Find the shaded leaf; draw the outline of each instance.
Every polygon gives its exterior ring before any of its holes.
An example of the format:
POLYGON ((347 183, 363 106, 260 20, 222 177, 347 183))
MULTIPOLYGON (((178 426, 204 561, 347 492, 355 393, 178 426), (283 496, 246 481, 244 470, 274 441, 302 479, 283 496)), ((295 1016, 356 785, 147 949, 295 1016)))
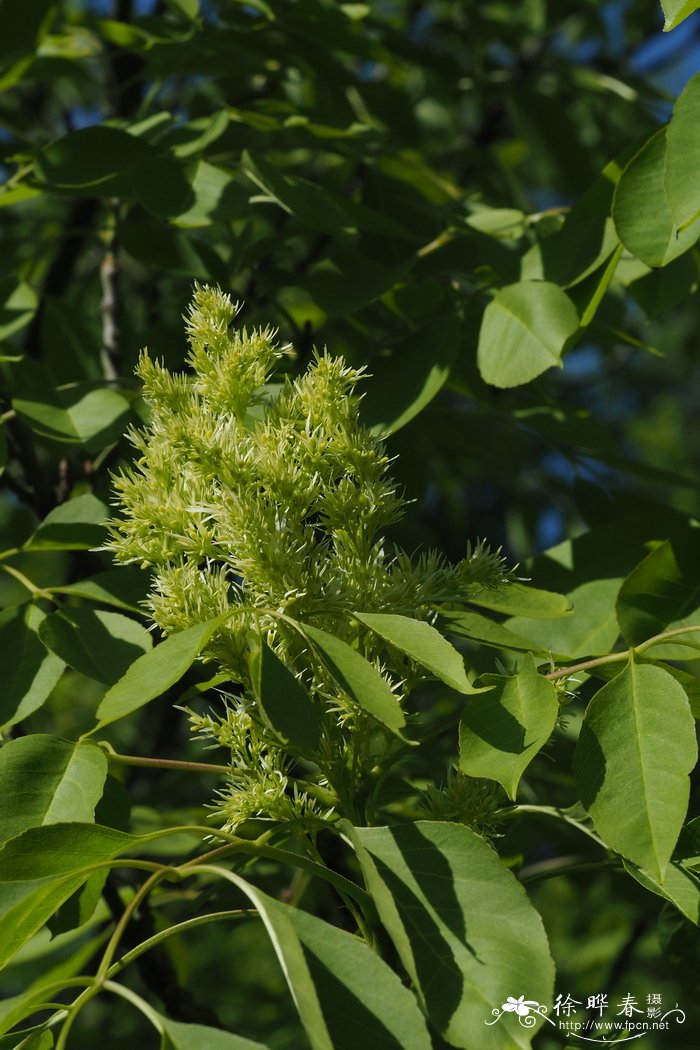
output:
POLYGON ((133 661, 152 648, 152 637, 146 629, 133 620, 120 614, 85 608, 67 608, 49 615, 39 627, 39 635, 46 647, 75 669, 90 678, 111 685, 124 675, 133 661))
POLYGON ((93 820, 95 809, 102 795, 107 773, 107 761, 103 751, 90 741, 71 742, 41 733, 10 740, 0 750, 0 841, 4 842, 33 827, 71 820, 89 822, 93 820))
MULTIPOLYGON (((618 618, 625 638, 629 644, 636 645, 661 632, 687 625, 700 625, 700 577, 698 570, 700 555, 700 530, 691 528, 655 547, 633 570, 624 582, 620 590, 617 605, 618 618)), ((684 635, 682 645, 676 640, 653 647, 651 654, 655 657, 669 659, 689 659, 693 654, 691 649, 700 647, 700 632, 684 635)))
POLYGON ((412 254, 406 256, 394 266, 384 265, 342 242, 334 244, 331 254, 315 267, 307 279, 306 286, 316 304, 331 317, 342 316, 356 312, 386 293, 405 277, 415 264, 416 256, 412 254))
POLYGON ((263 1044, 241 1037, 229 1032, 203 1025, 197 1024, 177 1022, 160 1014, 156 1014, 162 1028, 164 1039, 161 1050, 267 1050, 263 1044))
POLYGON ((520 651, 546 652, 539 644, 519 636, 500 623, 474 611, 465 610, 456 612, 444 611, 440 613, 439 621, 440 629, 446 633, 501 649, 509 649, 520 651))
POLYGON ((385 962, 363 942, 322 920, 270 897, 232 873, 226 876, 243 890, 260 913, 283 969, 312 1050, 354 1050, 363 1045, 378 1050, 429 1050, 432 1044, 415 998, 385 962))
POLYGON ((628 291, 650 320, 657 319, 680 305, 696 289, 698 282, 697 268, 691 254, 687 253, 659 270, 647 270, 645 274, 632 281, 628 286, 628 291))
POLYGON ((148 594, 150 575, 142 569, 132 566, 125 566, 112 570, 108 570, 70 584, 52 587, 52 593, 67 594, 130 611, 143 613, 142 604, 148 594))
POLYGON ((484 1025, 510 988, 517 988, 529 998, 541 1002, 551 1001, 554 970, 542 922, 521 885, 482 838, 464 826, 436 821, 419 821, 413 824, 387 828, 346 828, 358 854, 358 858, 381 919, 422 1000, 430 1021, 452 1046, 473 1049, 477 1032, 479 1050, 511 1050, 528 1047, 536 1028, 524 1029, 512 1015, 501 1019, 497 1028, 484 1025))
POLYGON ((234 179, 231 173, 201 160, 196 169, 191 185, 193 199, 187 210, 181 210, 173 220, 174 224, 180 227, 198 227, 207 226, 215 222, 228 222, 243 214, 248 207, 248 195, 234 179))
POLYGON ((64 670, 65 664, 59 657, 45 650, 38 633, 46 614, 35 605, 22 605, 0 612, 0 681, 2 685, 0 692, 0 728, 6 728, 21 721, 43 705, 49 696, 64 670))
POLYGON ((119 681, 108 690, 97 709, 98 726, 102 727, 131 713, 162 694, 182 677, 209 641, 226 617, 218 617, 172 635, 136 660, 119 681))
POLYGON ((459 319, 453 315, 434 319, 396 347, 389 357, 378 357, 371 364, 371 375, 361 405, 361 415, 364 423, 385 434, 395 433, 408 423, 428 405, 444 386, 459 350, 462 328, 459 319))
POLYGON ((405 724, 405 717, 397 698, 375 667, 343 641, 320 629, 304 623, 302 627, 304 634, 308 637, 324 664, 349 697, 361 708, 393 732, 400 736, 400 730, 405 724))
POLYGON ((614 178, 609 165, 576 201, 568 213, 561 228, 545 237, 525 254, 522 263, 521 279, 550 281, 561 287, 568 287, 584 280, 606 262, 615 250, 617 238, 610 214, 614 189, 614 178))
POLYGON ((106 125, 98 125, 71 132, 40 150, 35 159, 35 172, 41 183, 47 187, 100 196, 136 197, 149 211, 160 217, 176 215, 186 210, 193 201, 193 195, 183 169, 173 155, 159 151, 143 137, 106 125))
MULTIPOLYGON (((45 823, 41 826, 33 826, 6 842, 0 850, 0 883, 22 883, 46 879, 53 880, 76 873, 110 859, 148 839, 148 836, 137 837, 105 826, 72 821, 68 822, 45 823)), ((86 870, 84 882, 91 872, 86 870)), ((94 751, 101 750, 92 744, 94 751)))
MULTIPOLYGON (((5 279, 0 284, 0 339, 5 340, 28 325, 36 313, 39 301, 37 293, 33 287, 25 282, 18 282, 14 279, 5 279)), ((12 360, 12 357, 4 359, 12 360)))
POLYGON ((627 861, 623 862, 626 871, 646 889, 669 901, 687 918, 697 926, 700 925, 700 878, 685 867, 681 861, 672 860, 666 869, 663 881, 627 861))
POLYGON ((0 968, 3 968, 16 953, 35 934, 70 896, 86 881, 87 875, 72 875, 55 880, 40 882, 28 882, 8 886, 0 885, 0 968))
POLYGON ((264 721, 274 733, 284 741, 298 747, 314 749, 319 745, 321 724, 319 709, 301 683, 260 636, 251 637, 249 663, 253 689, 264 721))
POLYGON ((520 778, 531 761, 547 742, 553 732, 559 710, 557 694, 553 684, 538 674, 532 655, 528 654, 516 676, 483 675, 482 680, 493 687, 489 692, 468 702, 463 712, 460 724, 460 770, 468 776, 491 779, 501 784, 510 798, 515 799, 520 778))
POLYGON ((130 404, 117 391, 106 388, 94 388, 78 385, 52 391, 48 389, 13 399, 13 407, 19 416, 28 423, 37 434, 54 441, 81 444, 90 452, 97 452, 121 435, 130 404))
POLYGON ((283 174, 270 164, 260 155, 245 151, 242 156, 242 169, 248 177, 266 196, 269 202, 274 202, 285 211, 295 216, 302 224, 320 232, 341 237, 346 236, 355 225, 344 207, 342 200, 322 186, 294 176, 283 174))
POLYGON ((109 516, 109 511, 105 504, 91 494, 84 494, 62 503, 49 513, 24 546, 25 550, 59 550, 84 549, 97 546, 105 540, 105 533, 103 524, 109 516))

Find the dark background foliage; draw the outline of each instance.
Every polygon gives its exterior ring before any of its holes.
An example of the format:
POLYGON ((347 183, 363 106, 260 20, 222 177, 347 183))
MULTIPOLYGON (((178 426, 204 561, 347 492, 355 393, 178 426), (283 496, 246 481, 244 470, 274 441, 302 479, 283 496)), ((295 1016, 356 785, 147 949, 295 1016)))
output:
MULTIPOLYGON (((566 590, 604 574, 622 576, 638 561, 639 544, 697 513, 696 371, 698 315, 696 253, 688 252, 658 271, 625 256, 590 324, 557 368, 514 390, 489 387, 476 366, 481 315, 494 289, 520 280, 524 257, 553 233, 612 157, 626 157, 670 115, 674 97, 700 65, 700 23, 694 17, 665 37, 657 0, 478 2, 388 0, 374 4, 198 0, 92 2, 5 0, 2 4, 0 131, 2 254, 0 260, 0 452, 5 466, 0 503, 2 549, 19 548, 49 511, 79 494, 109 501, 109 471, 131 454, 121 433, 144 413, 132 372, 141 345, 178 368, 186 351, 181 320, 194 280, 219 284, 242 302, 245 324, 273 324, 295 350, 287 368, 301 371, 319 346, 369 368, 363 412, 368 423, 397 426, 389 444, 397 474, 415 505, 395 533, 406 548, 432 544, 458 559, 469 541, 483 536, 540 585, 566 590), (560 555, 533 557, 563 541, 560 555), (591 529, 592 545, 573 539, 591 529)), ((662 953, 673 921, 628 879, 584 873, 532 886, 558 961, 560 991, 663 991, 669 1001, 693 990, 679 937, 662 953)), ((134 979, 192 1020, 219 1019, 275 1048, 298 1046, 297 1022, 263 930, 252 924, 176 946, 134 979)), ((90 552, 94 537, 78 551, 25 552, 2 563, 0 605, 10 609, 29 596, 18 571, 40 587, 61 587, 110 567, 108 557, 90 552)), ((105 686, 73 669, 24 728, 72 736, 86 729, 105 686)), ((210 785, 131 769, 126 780, 143 828, 157 812, 180 816, 210 800, 210 785)), ((546 262, 544 276, 588 301, 605 266, 585 237, 600 217, 593 207, 546 262)), ((175 756, 191 746, 171 695, 157 702, 138 725, 119 723, 113 738, 127 750, 175 756)), ((508 839, 502 852, 538 865, 577 846, 533 821, 508 839)), ((98 1006, 87 1012, 75 1044, 120 1046, 137 1032, 138 1019, 125 1010, 109 1016, 98 1006)), ((44 948, 15 967, 7 995, 72 947, 44 948)), ((571 801, 553 751, 539 769, 553 800, 571 801)), ((279 893, 279 870, 261 865, 261 882, 279 893)), ((341 922, 318 890, 317 913, 341 922)), ((562 735, 555 749, 571 752, 572 738, 562 735)), ((449 756, 437 749, 429 759, 442 767, 449 756)))

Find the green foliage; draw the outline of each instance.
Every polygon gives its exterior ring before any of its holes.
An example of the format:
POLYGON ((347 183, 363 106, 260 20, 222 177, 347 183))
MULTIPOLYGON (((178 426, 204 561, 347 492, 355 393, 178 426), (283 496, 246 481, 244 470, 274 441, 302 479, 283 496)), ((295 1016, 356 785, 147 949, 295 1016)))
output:
MULTIPOLYGON (((673 1034, 648 1032, 649 1050, 694 1047, 700 866, 695 720, 700 714, 700 617, 695 370, 700 212, 700 76, 671 78, 645 70, 645 45, 661 27, 659 4, 606 5, 563 3, 366 4, 167 1, 157 5, 6 1, 2 8, 0 359, 0 1047, 73 1048, 158 1042, 164 1050, 477 1048, 554 1050, 554 995, 643 995, 659 989, 689 1015, 673 1034)), ((668 30, 696 10, 696 3, 662 3, 668 30)))

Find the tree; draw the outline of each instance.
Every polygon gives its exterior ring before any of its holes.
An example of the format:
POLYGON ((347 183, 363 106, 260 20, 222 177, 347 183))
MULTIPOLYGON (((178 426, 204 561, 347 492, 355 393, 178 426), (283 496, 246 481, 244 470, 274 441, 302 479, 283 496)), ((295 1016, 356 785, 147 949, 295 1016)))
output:
MULTIPOLYGON (((698 549, 692 390, 700 203, 700 74, 669 85, 651 64, 661 14, 656 3, 598 4, 333 4, 329 0, 88 4, 4 1, 1 51, 4 247, 2 285, 0 572, 1 719, 0 957, 3 963, 2 1046, 64 1047, 140 1038, 175 1047, 485 1047, 560 1046, 566 1020, 670 1020, 676 1047, 691 1046, 700 893, 697 871, 698 549)), ((691 3, 663 5, 670 49, 691 62, 698 22, 691 3)))

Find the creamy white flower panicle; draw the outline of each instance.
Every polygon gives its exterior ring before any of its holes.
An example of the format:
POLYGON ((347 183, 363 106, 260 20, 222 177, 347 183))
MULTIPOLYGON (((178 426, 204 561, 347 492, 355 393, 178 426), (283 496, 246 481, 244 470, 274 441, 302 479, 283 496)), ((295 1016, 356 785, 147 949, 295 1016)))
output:
MULTIPOLYGON (((137 452, 134 464, 114 478, 121 515, 111 523, 110 548, 118 561, 153 568, 154 582, 148 605, 154 621, 167 634, 230 612, 204 654, 242 687, 220 716, 193 719, 196 728, 231 750, 231 785, 220 807, 229 828, 253 815, 282 819, 313 812, 315 803, 288 788, 287 757, 258 719, 248 677, 249 632, 258 630, 317 700, 325 713, 321 750, 337 764, 370 733, 352 736, 367 720, 305 649, 302 638, 278 614, 321 627, 352 643, 357 627, 348 614, 355 610, 391 612, 427 619, 436 604, 462 602, 477 590, 504 580, 503 560, 479 545, 456 567, 434 552, 415 559, 388 546, 382 532, 403 515, 405 503, 388 473, 389 459, 382 441, 360 422, 357 386, 364 373, 325 353, 317 354, 304 375, 272 385, 270 377, 289 347, 277 347, 272 329, 234 329, 237 306, 217 288, 196 286, 186 323, 190 346, 188 374, 173 374, 143 352, 137 370, 150 413, 149 425, 128 435, 137 452)), ((402 702, 407 678, 420 675, 399 653, 388 666, 385 646, 366 640, 364 650, 402 702)), ((324 769, 322 752, 313 758, 324 769)))

